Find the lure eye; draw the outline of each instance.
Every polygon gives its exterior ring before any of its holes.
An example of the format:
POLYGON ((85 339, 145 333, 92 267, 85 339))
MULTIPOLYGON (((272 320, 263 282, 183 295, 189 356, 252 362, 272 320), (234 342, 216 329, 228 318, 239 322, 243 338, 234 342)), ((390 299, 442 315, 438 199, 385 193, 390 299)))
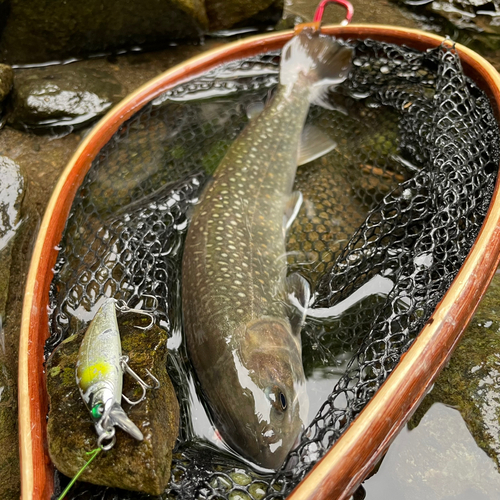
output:
POLYGON ((104 405, 101 403, 97 403, 99 404, 94 405, 91 410, 92 417, 96 420, 100 419, 102 415, 104 410, 104 405))

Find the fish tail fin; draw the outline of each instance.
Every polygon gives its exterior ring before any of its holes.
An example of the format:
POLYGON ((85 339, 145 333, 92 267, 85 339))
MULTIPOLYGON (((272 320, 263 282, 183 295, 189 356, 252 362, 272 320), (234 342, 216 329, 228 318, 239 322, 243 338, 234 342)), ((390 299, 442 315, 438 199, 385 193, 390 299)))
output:
POLYGON ((140 441, 144 439, 143 435, 139 428, 130 419, 125 412, 118 403, 114 403, 110 411, 109 418, 112 425, 116 425, 132 436, 134 438, 140 441))
POLYGON ((285 85, 294 84, 301 73, 306 78, 308 83, 313 89, 311 100, 316 101, 319 94, 324 94, 325 90, 342 82, 347 78, 351 65, 353 49, 341 44, 332 37, 308 30, 303 30, 300 34, 293 37, 283 48, 280 75, 280 84, 285 85))

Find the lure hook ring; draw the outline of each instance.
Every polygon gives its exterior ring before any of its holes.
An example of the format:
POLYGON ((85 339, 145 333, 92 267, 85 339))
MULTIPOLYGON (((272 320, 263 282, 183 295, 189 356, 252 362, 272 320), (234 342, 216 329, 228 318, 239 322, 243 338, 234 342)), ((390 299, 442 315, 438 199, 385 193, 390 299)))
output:
POLYGON ((101 433, 99 434, 97 442, 99 447, 104 451, 109 451, 114 445, 116 441, 115 429, 112 425, 110 428, 106 429, 101 433), (110 440, 106 445, 104 442, 105 440, 110 440))

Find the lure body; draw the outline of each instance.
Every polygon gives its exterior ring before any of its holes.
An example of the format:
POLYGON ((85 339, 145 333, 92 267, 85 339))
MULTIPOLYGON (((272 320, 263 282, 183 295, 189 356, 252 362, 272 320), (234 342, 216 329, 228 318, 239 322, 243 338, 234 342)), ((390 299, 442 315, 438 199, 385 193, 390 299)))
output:
POLYGON ((102 440, 111 439, 114 445, 114 428, 116 424, 136 439, 142 441, 144 436, 139 429, 128 417, 121 406, 123 378, 123 361, 120 337, 116 314, 116 299, 108 298, 98 311, 89 326, 79 350, 76 366, 76 381, 82 397, 92 416, 99 438, 98 442, 101 446, 102 440))

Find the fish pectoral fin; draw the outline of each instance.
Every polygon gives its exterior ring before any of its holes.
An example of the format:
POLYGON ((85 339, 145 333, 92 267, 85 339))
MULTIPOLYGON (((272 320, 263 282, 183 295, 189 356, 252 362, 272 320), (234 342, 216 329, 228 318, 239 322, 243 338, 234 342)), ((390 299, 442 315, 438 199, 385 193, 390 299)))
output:
POLYGON ((125 412, 117 402, 112 407, 109 414, 109 418, 110 422, 113 426, 116 425, 122 429, 134 438, 140 441, 144 439, 143 435, 139 428, 132 422, 125 412))
POLYGON ((249 120, 251 120, 255 118, 261 114, 264 108, 264 103, 261 101, 256 101, 247 105, 246 109, 246 113, 249 120))
POLYGON ((286 282, 287 303, 288 303, 290 311, 289 318, 293 335, 300 335, 300 332, 305 320, 311 296, 311 289, 309 283, 304 277, 297 273, 293 273, 287 277, 286 282))
POLYGON ((318 128, 309 124, 304 127, 299 145, 297 164, 299 166, 310 162, 325 155, 334 149, 338 144, 318 128))
POLYGON ((289 230, 299 211, 303 201, 303 197, 300 191, 294 191, 291 195, 286 204, 283 219, 283 228, 285 233, 289 230))

